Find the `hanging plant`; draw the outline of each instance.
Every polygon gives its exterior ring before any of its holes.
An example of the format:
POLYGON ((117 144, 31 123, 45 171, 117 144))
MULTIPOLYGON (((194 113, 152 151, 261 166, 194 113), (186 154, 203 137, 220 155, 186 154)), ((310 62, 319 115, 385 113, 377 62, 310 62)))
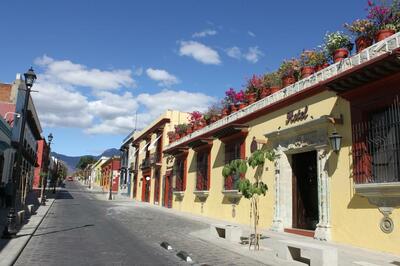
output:
POLYGON ((237 160, 233 160, 225 165, 222 170, 222 175, 226 178, 228 177, 236 174, 243 175, 247 172, 247 161, 245 160, 239 159, 235 159, 237 160))

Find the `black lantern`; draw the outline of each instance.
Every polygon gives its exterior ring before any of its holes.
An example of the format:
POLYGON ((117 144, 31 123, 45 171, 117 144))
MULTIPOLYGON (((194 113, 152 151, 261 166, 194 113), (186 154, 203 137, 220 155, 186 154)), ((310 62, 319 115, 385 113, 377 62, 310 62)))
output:
POLYGON ((37 78, 36 74, 34 72, 32 66, 28 71, 27 73, 24 73, 25 81, 26 86, 29 88, 30 88, 34 85, 33 84, 37 78))
POLYGON ((51 132, 48 136, 48 140, 50 144, 51 143, 53 139, 53 136, 51 132))
POLYGON ((329 137, 331 144, 332 150, 337 153, 340 150, 341 146, 342 136, 336 132, 333 132, 329 137))

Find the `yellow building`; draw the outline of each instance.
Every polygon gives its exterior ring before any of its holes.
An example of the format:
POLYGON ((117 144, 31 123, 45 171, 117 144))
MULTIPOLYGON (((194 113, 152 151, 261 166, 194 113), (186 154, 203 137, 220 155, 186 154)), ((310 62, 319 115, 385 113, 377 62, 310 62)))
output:
POLYGON ((99 186, 101 186, 101 179, 102 175, 101 168, 105 161, 106 162, 108 158, 103 156, 96 162, 92 165, 91 170, 90 180, 91 184, 96 184, 99 186))
POLYGON ((399 58, 400 34, 396 34, 383 41, 375 44, 362 52, 332 65, 277 92, 167 145, 166 132, 173 130, 172 124, 186 122, 186 115, 167 113, 139 134, 132 144, 137 150, 134 194, 136 199, 169 207, 182 211, 242 224, 249 224, 250 202, 242 196, 237 187, 239 177, 222 177, 222 168, 233 159, 245 159, 258 149, 274 150, 278 157, 272 162, 268 162, 259 170, 248 169, 245 177, 254 181, 256 174, 269 188, 265 197, 260 198, 260 226, 276 231, 298 234, 326 241, 333 241, 371 249, 400 254, 400 137, 400 107, 398 97, 400 93, 400 63, 399 58), (155 149, 155 154, 145 148, 149 146, 155 149))
POLYGON ((160 205, 170 207, 172 203, 172 195, 168 191, 172 192, 172 183, 165 182, 165 173, 170 173, 172 169, 167 169, 167 165, 168 157, 163 156, 162 152, 168 141, 167 132, 173 131, 175 126, 179 124, 188 122, 188 114, 178 111, 168 110, 146 128, 139 132, 134 134, 131 144, 134 150, 132 164, 129 168, 133 170, 133 178, 131 184, 132 197, 138 200, 160 205))

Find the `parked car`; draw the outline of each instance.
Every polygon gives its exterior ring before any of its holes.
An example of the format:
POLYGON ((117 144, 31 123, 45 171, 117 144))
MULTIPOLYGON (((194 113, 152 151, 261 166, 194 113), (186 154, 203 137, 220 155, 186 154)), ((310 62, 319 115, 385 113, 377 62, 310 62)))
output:
POLYGON ((69 181, 73 181, 73 177, 71 176, 70 176, 66 179, 69 181))

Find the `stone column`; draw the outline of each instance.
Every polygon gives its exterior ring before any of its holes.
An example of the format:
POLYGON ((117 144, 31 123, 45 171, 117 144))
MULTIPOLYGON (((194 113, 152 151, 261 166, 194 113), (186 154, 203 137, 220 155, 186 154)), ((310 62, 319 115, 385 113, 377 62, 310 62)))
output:
POLYGON ((275 197, 274 212, 273 223, 271 229, 271 230, 279 232, 283 232, 284 229, 283 222, 281 214, 281 210, 280 205, 281 205, 280 198, 281 191, 280 190, 280 170, 281 172, 280 165, 280 161, 282 157, 284 155, 281 148, 279 146, 275 151, 275 152, 277 156, 274 162, 275 170, 275 197))
POLYGON ((331 239, 330 228, 331 228, 330 221, 330 190, 329 186, 328 165, 328 153, 325 146, 317 148, 317 159, 318 179, 318 183, 319 217, 319 222, 316 229, 314 238, 321 240, 329 241, 331 239))

